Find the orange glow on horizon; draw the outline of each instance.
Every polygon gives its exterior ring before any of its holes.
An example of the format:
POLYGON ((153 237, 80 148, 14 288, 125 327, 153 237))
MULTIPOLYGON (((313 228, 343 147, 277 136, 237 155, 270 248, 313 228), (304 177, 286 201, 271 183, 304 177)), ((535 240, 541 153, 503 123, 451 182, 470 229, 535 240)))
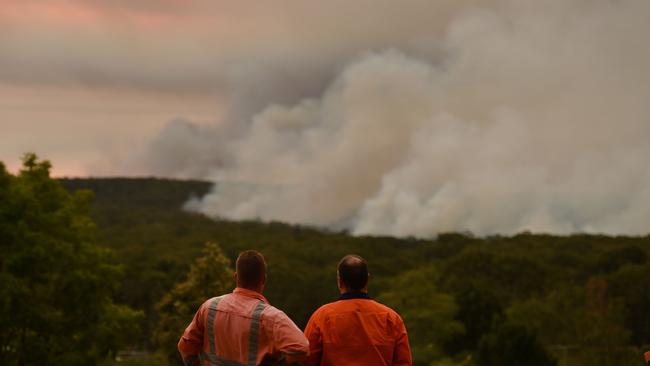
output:
POLYGON ((195 14, 146 11, 141 10, 133 11, 117 8, 98 8, 71 1, 60 1, 55 3, 45 2, 17 1, 10 1, 0 6, 0 22, 5 22, 16 25, 39 25, 43 24, 58 25, 69 27, 87 27, 100 26, 106 23, 128 24, 137 28, 148 29, 154 29, 181 26, 192 26, 206 23, 206 17, 195 14))
MULTIPOLYGON (((54 178, 77 177, 88 177, 89 175, 86 170, 81 163, 68 162, 66 163, 49 161, 52 163, 52 167, 50 170, 50 176, 54 178)), ((19 158, 14 161, 2 161, 6 168, 8 172, 16 176, 22 168, 22 164, 19 158)))

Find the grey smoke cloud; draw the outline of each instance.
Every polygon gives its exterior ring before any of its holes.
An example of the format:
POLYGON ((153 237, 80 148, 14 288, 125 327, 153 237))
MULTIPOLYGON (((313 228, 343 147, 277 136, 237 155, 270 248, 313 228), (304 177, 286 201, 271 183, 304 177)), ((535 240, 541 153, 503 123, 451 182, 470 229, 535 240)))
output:
MULTIPOLYGON (((155 53, 152 59, 162 59, 159 66, 171 64, 166 78, 156 74, 154 69, 138 66, 136 59, 132 64, 142 74, 134 78, 128 73, 121 77, 142 87, 167 88, 181 92, 185 90, 209 90, 216 92, 224 105, 224 113, 213 126, 206 127, 201 123, 191 127, 201 135, 201 139, 187 140, 184 133, 169 133, 178 130, 173 126, 162 130, 148 145, 133 152, 128 159, 122 159, 100 174, 145 174, 181 177, 211 178, 215 165, 202 163, 218 161, 222 165, 231 160, 236 153, 226 147, 226 142, 247 134, 255 115, 270 105, 291 105, 303 99, 320 96, 344 66, 365 52, 395 48, 429 59, 441 57, 439 43, 448 23, 456 14, 469 8, 491 6, 495 1, 462 0, 458 1, 434 1, 414 0, 402 3, 385 0, 363 0, 352 3, 337 0, 328 2, 283 1, 271 4, 250 4, 239 2, 216 2, 211 5, 193 3, 193 11, 185 10, 191 14, 202 13, 215 20, 215 27, 200 36, 209 40, 206 48, 180 48, 184 52, 172 54, 170 61, 155 53), (182 159, 164 146, 177 146, 181 157, 188 151, 200 151, 216 158, 200 156, 190 159, 182 159), (230 18, 236 19, 226 37, 219 29, 219 19, 226 21, 230 18), (188 62, 175 62, 181 57, 188 62)), ((151 46, 139 44, 145 54, 151 46)), ((175 51, 180 47, 169 47, 175 51)))
POLYGON ((505 2, 497 8, 477 9, 452 17, 435 57, 402 49, 399 45, 390 50, 367 53, 344 66, 320 95, 291 103, 271 103, 253 115, 248 123, 222 141, 223 161, 211 171, 210 178, 217 182, 213 192, 201 201, 192 203, 192 208, 217 218, 274 220, 324 226, 345 224, 354 234, 376 234, 430 236, 442 231, 469 230, 477 234, 512 233, 524 230, 559 233, 592 232, 643 234, 649 232, 650 202, 650 46, 650 2, 639 0, 612 1, 527 1, 505 2))
MULTIPOLYGON (((6 0, 0 10, 0 91, 51 88, 46 97, 59 90, 92 91, 93 98, 66 98, 65 109, 56 109, 56 122, 41 117, 51 112, 28 113, 3 99, 1 127, 17 136, 34 135, 14 127, 49 122, 51 152, 63 144, 80 157, 74 145, 55 135, 57 130, 77 135, 93 123, 105 130, 93 139, 73 138, 90 145, 114 146, 115 161, 94 165, 89 172, 104 175, 150 175, 203 178, 218 182, 210 195, 187 206, 217 218, 276 220, 322 226, 346 227, 354 233, 429 236, 448 230, 470 230, 478 234, 509 233, 525 230, 565 233, 577 231, 635 234, 647 233, 650 207, 649 137, 650 107, 650 4, 644 0, 511 1, 507 0, 374 0, 311 2, 292 0, 250 3, 238 1, 62 0, 50 10, 62 18, 42 17, 28 7, 52 4, 33 0, 6 0), (142 147, 138 142, 158 115, 180 115, 142 147), (218 111, 212 124, 206 121, 206 98, 214 98, 218 111), (88 112, 87 99, 97 102, 116 105, 88 112), (190 116, 186 109, 195 105, 203 110, 190 116), (150 106, 158 101, 169 106, 163 111, 150 106), (134 99, 132 109, 129 95, 146 95, 134 99), (124 144, 137 147, 125 153, 124 144)), ((105 161, 106 149, 97 148, 92 154, 105 161)))

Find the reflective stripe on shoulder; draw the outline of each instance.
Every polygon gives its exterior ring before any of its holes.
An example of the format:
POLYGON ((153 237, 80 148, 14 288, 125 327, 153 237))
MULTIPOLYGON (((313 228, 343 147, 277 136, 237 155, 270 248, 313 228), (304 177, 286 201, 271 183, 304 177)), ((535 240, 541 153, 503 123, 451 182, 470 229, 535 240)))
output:
POLYGON ((219 366, 255 366, 257 359, 257 353, 259 345, 259 333, 262 313, 267 306, 263 301, 259 301, 253 311, 251 318, 249 341, 248 363, 244 364, 238 361, 226 359, 218 356, 216 352, 216 339, 214 333, 214 323, 218 304, 222 297, 216 297, 211 302, 208 308, 207 327, 207 335, 210 348, 210 352, 202 352, 200 355, 201 360, 210 362, 211 364, 219 366))

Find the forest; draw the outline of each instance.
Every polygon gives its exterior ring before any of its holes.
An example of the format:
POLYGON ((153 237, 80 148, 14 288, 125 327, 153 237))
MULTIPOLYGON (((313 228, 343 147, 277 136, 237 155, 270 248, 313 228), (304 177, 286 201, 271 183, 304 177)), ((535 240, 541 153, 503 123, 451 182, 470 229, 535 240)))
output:
POLYGON ((213 183, 149 178, 52 179, 49 174, 50 163, 27 154, 22 171, 14 175, 0 165, 0 365, 68 364, 179 365, 175 344, 199 304, 208 297, 231 291, 234 260, 243 249, 256 249, 265 254, 269 267, 266 295, 271 304, 285 311, 302 329, 315 309, 337 298, 336 264, 343 255, 355 252, 369 261, 371 297, 397 310, 406 322, 416 365, 464 366, 555 365, 562 366, 641 365, 643 352, 650 349, 650 236, 636 237, 578 234, 559 236, 524 232, 511 236, 476 237, 470 233, 442 233, 431 239, 364 236, 358 238, 345 232, 260 221, 232 222, 183 210, 183 205, 190 197, 199 197, 209 192, 213 183))

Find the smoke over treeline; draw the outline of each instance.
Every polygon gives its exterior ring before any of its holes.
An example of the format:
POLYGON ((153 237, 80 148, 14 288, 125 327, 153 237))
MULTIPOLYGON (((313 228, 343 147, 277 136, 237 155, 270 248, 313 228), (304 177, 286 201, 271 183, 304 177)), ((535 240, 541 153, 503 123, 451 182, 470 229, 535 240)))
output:
POLYGON ((323 226, 347 227, 356 234, 374 234, 430 236, 443 231, 468 230, 478 234, 512 233, 527 229, 538 232, 566 233, 578 231, 637 234, 650 232, 650 2, 642 0, 609 1, 605 0, 497 2, 450 13, 443 30, 430 33, 423 39, 410 39, 369 51, 360 49, 352 59, 342 51, 341 62, 310 70, 305 62, 286 74, 286 83, 270 68, 244 69, 233 84, 232 102, 221 123, 208 128, 177 120, 152 142, 147 161, 157 161, 159 173, 198 176, 218 181, 212 193, 188 206, 209 215, 234 219, 274 220, 323 226))

